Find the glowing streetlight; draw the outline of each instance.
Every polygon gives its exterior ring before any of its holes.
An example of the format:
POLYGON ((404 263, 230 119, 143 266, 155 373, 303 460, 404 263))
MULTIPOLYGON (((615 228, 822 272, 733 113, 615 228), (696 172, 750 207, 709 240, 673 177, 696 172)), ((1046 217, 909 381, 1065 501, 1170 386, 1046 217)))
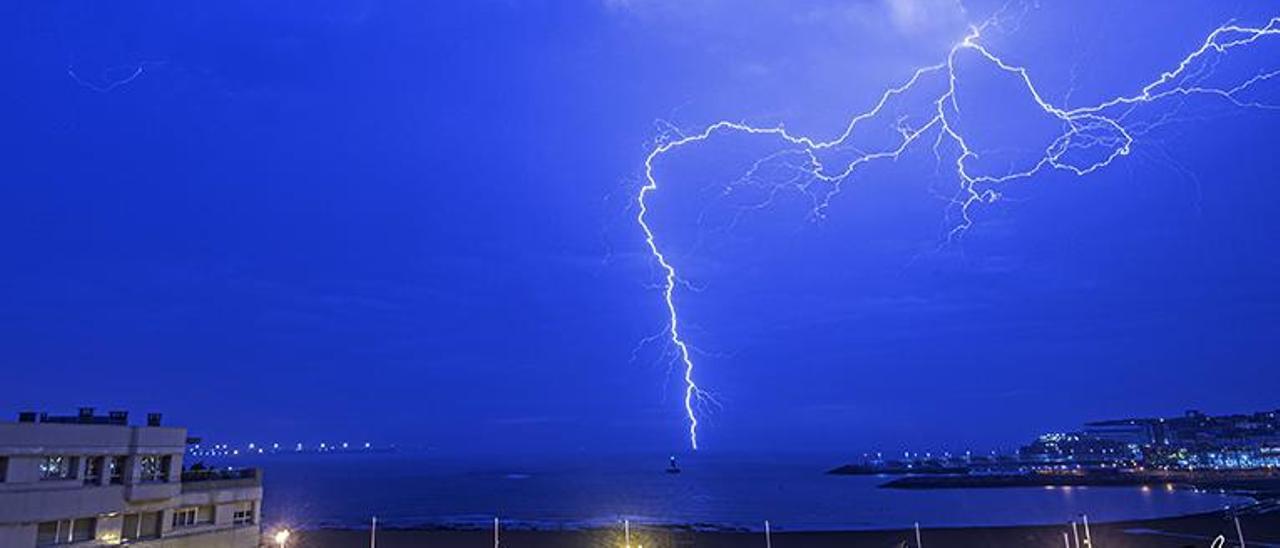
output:
POLYGON ((291 534, 290 530, 286 529, 278 530, 274 535, 274 539, 277 544, 281 547, 285 546, 291 534))

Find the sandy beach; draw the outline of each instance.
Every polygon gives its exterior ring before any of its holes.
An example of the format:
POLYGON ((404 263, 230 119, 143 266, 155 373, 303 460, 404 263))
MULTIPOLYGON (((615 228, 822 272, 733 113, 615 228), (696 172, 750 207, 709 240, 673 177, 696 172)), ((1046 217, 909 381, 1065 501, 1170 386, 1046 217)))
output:
MULTIPOLYGON (((1234 524, 1225 511, 1164 519, 1091 524, 1094 547, 1156 548, 1209 547, 1219 534, 1229 539, 1225 546, 1238 546, 1234 524)), ((922 545, 945 547, 993 547, 1000 546, 1063 547, 1065 526, 1026 526, 1021 527, 947 528, 922 530, 922 545)), ((774 532, 771 545, 776 548, 826 548, 914 546, 914 532, 910 530, 815 532, 774 532)), ((766 546, 763 533, 715 532, 693 532, 658 529, 632 529, 632 545, 653 548, 732 548, 766 546)), ((503 531, 500 546, 514 548, 599 548, 624 546, 620 529, 586 531, 503 531)), ((377 543, 378 548, 430 547, 437 548, 487 547, 493 545, 492 531, 387 530, 378 532, 377 543)), ((301 548, 365 547, 369 545, 369 531, 331 530, 300 531, 292 545, 301 548)), ((1280 512, 1240 516, 1240 521, 1249 547, 1280 547, 1280 512)))

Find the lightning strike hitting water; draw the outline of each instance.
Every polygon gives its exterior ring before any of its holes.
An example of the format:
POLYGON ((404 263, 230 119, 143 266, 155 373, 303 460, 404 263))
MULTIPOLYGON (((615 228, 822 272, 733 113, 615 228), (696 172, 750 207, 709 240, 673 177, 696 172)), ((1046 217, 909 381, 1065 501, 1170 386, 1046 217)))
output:
POLYGON ((1280 35, 1280 16, 1262 26, 1222 25, 1210 33, 1200 46, 1134 94, 1119 96, 1091 106, 1068 108, 1054 105, 1039 91, 1026 68, 1008 63, 979 42, 984 30, 998 21, 994 19, 974 28, 949 51, 943 62, 917 69, 904 84, 887 89, 872 108, 853 117, 840 135, 826 142, 790 133, 783 126, 761 127, 733 121, 718 121, 696 133, 680 134, 661 140, 645 159, 644 182, 636 197, 639 211, 636 218, 650 252, 663 272, 662 294, 668 315, 666 334, 683 368, 684 392, 683 405, 688 421, 689 443, 698 450, 698 414, 694 408, 706 395, 695 380, 695 367, 690 347, 683 335, 675 295, 677 283, 682 282, 674 266, 658 245, 654 231, 646 218, 649 212, 648 197, 659 188, 653 165, 667 153, 707 140, 721 132, 776 138, 783 150, 756 161, 739 182, 751 182, 764 165, 792 155, 799 157, 799 163, 781 163, 783 169, 795 170, 800 179, 793 178, 783 185, 808 191, 812 183, 823 187, 814 202, 814 214, 820 218, 843 181, 863 164, 882 159, 895 160, 924 136, 933 135, 933 153, 941 161, 944 142, 955 146, 954 170, 960 185, 953 203, 960 217, 948 234, 948 241, 958 236, 973 224, 971 212, 974 205, 993 202, 1001 196, 994 187, 1010 181, 1029 178, 1049 168, 1083 176, 1110 165, 1114 160, 1131 153, 1135 138, 1170 120, 1172 114, 1164 114, 1153 122, 1131 121, 1130 116, 1138 107, 1169 99, 1202 96, 1223 100, 1236 107, 1280 110, 1280 106, 1243 98, 1256 87, 1280 75, 1280 69, 1261 71, 1228 87, 1206 83, 1219 61, 1233 50, 1249 48, 1265 38, 1280 35), (959 125, 960 104, 957 98, 957 57, 963 53, 975 54, 978 60, 1015 78, 1037 107, 1061 124, 1061 134, 1054 138, 1037 159, 1022 169, 988 173, 970 164, 980 156, 971 145, 970 133, 959 125), (927 119, 911 127, 905 117, 893 121, 898 142, 876 149, 854 148, 850 141, 859 125, 880 115, 891 101, 924 85, 931 79, 941 79, 945 86, 928 100, 927 119), (819 155, 850 151, 856 155, 831 167, 819 155))

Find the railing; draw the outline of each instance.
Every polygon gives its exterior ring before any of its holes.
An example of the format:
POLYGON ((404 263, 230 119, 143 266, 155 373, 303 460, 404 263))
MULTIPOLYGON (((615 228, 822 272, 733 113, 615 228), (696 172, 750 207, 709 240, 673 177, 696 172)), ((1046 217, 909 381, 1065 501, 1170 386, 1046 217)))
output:
POLYGON ((229 468, 223 469, 186 470, 181 473, 181 481, 188 482, 251 479, 256 479, 259 475, 259 470, 255 468, 244 468, 234 469, 229 468))
POLYGON ((202 490, 261 486, 261 473, 259 469, 249 468, 229 469, 184 470, 181 475, 181 482, 184 490, 202 490))

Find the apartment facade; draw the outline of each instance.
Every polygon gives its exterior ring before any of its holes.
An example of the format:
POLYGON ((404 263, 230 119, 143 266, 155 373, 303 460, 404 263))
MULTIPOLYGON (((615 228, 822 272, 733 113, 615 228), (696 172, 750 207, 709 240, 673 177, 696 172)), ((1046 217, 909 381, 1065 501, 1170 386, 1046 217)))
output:
POLYGON ((118 411, 99 417, 87 407, 74 416, 58 417, 24 411, 15 422, 0 422, 0 547, 77 546, 125 545, 152 548, 224 548, 255 547, 260 545, 261 476, 256 469, 183 471, 183 457, 187 443, 187 429, 162 426, 159 414, 148 415, 145 425, 129 426, 127 414, 118 411))

